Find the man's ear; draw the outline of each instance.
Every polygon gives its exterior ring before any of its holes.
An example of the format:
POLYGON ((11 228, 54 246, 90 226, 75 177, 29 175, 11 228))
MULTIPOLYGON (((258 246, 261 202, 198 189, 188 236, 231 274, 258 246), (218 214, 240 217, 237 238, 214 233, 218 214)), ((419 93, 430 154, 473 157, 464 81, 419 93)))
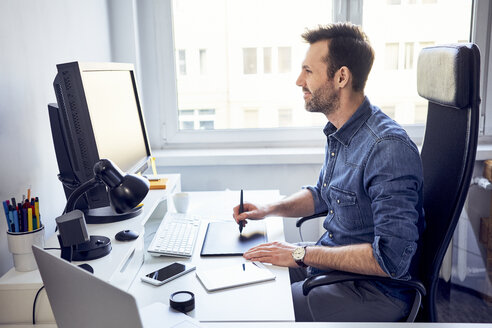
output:
POLYGON ((350 71, 347 66, 342 66, 335 74, 335 85, 339 88, 344 88, 348 86, 352 76, 350 71))

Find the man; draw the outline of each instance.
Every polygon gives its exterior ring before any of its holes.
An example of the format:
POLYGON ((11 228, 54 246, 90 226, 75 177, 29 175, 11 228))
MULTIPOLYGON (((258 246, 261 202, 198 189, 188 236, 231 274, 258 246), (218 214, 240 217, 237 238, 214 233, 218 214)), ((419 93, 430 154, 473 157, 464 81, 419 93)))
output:
MULTIPOLYGON (((371 103, 364 93, 364 87, 374 59, 374 52, 365 35, 359 27, 348 23, 336 23, 308 31, 302 36, 310 45, 296 83, 303 91, 307 111, 324 113, 328 120, 324 129, 327 139, 325 159, 316 186, 310 186, 278 202, 265 205, 244 204, 244 212, 240 215, 236 206, 233 215, 237 223, 249 219, 261 219, 267 216, 300 217, 328 211, 323 227, 327 230, 317 243, 307 246, 277 242, 262 244, 247 251, 244 255, 246 259, 295 268, 308 266, 307 270, 295 269, 292 273, 303 273, 303 278, 316 273, 338 270, 370 275, 387 276, 396 279, 409 279, 415 272, 417 243, 424 224, 422 201, 423 173, 418 149, 402 128, 371 103)), ((302 280, 291 284, 296 321, 394 321, 402 319, 408 312, 412 298, 408 291, 380 283, 366 282, 348 282, 319 287, 310 292, 308 296, 302 295, 302 280)))

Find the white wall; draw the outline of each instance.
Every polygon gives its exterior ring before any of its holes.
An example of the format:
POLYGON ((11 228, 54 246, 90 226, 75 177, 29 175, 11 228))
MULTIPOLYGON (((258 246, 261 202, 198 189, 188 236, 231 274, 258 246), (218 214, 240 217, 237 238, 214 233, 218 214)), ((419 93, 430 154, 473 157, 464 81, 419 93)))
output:
MULTIPOLYGON (((1 152, 0 171, 0 201, 15 197, 18 201, 31 185, 32 194, 40 197, 40 206, 41 218, 46 226, 47 234, 53 234, 55 227, 54 219, 62 213, 65 202, 61 184, 57 179, 58 169, 53 146, 47 109, 47 103, 56 101, 52 85, 56 72, 56 64, 71 61, 111 61, 111 55, 107 2, 99 0, 70 1, 62 0, 1 0, 0 5, 0 145, 1 152)), ((7 228, 4 214, 0 212, 0 276, 13 266, 12 258, 8 251, 5 232, 7 228)))

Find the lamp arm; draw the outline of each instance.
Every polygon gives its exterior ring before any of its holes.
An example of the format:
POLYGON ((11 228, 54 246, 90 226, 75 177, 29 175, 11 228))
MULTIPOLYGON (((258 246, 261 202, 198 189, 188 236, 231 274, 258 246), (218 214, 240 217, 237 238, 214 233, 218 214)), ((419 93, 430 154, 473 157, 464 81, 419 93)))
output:
POLYGON ((78 199, 87 191, 101 183, 101 179, 95 177, 87 181, 74 190, 67 200, 67 203, 63 212, 63 214, 64 214, 73 210, 78 199))

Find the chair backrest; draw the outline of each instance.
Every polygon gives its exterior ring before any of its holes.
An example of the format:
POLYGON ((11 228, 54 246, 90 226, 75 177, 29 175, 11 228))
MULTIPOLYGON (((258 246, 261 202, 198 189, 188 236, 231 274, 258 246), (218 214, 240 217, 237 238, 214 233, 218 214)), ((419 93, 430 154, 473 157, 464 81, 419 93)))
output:
POLYGON ((446 45, 424 48, 419 55, 417 73, 418 94, 429 101, 425 135, 421 153, 424 173, 424 205, 426 228, 423 235, 419 274, 427 290, 427 295, 423 300, 423 308, 419 314, 418 320, 427 321, 436 321, 435 300, 437 282, 442 261, 462 211, 470 183, 475 159, 478 135, 479 109, 480 100, 479 89, 480 55, 477 45, 467 43, 446 45))

